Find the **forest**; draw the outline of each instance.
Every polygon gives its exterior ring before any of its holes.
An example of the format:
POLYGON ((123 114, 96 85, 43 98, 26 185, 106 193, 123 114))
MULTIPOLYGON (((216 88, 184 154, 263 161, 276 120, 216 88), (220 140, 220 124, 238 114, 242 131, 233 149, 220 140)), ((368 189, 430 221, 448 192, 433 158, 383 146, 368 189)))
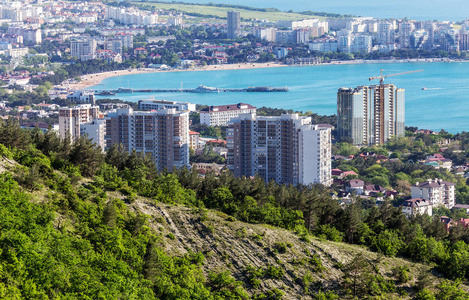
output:
MULTIPOLYGON (((434 271, 444 275, 449 281, 442 281, 436 288, 423 277, 411 297, 415 299, 469 299, 469 295, 459 286, 469 278, 469 229, 456 226, 447 231, 437 217, 419 216, 408 219, 388 200, 378 207, 361 200, 343 209, 323 186, 289 186, 263 181, 259 178, 236 178, 226 171, 217 177, 209 173, 202 179, 194 169, 168 170, 158 173, 150 157, 128 152, 116 145, 105 153, 84 136, 72 142, 59 139, 56 133, 50 131, 45 134, 39 130, 22 130, 14 120, 0 122, 0 151, 3 166, 11 165, 12 171, 1 173, 0 214, 0 298, 73 299, 119 298, 172 299, 280 299, 282 294, 275 291, 251 295, 246 292, 246 285, 225 272, 213 272, 205 276, 199 267, 205 262, 202 253, 192 253, 182 256, 172 256, 161 249, 159 235, 148 228, 148 216, 132 212, 127 207, 139 197, 151 198, 157 203, 185 206, 202 211, 207 209, 221 212, 234 219, 252 224, 264 224, 293 231, 305 244, 313 237, 359 245, 388 257, 396 256, 425 264, 434 271), (125 195, 125 200, 109 199, 105 194, 109 191, 115 191, 125 195), (44 190, 48 191, 42 198, 31 201, 31 195, 44 190)), ((362 259, 356 258, 356 265, 337 266, 350 274, 336 290, 318 291, 311 295, 315 299, 362 298, 384 297, 394 284, 365 271, 362 259), (354 285, 350 280, 360 278, 362 282, 354 285), (367 278, 357 277, 358 272, 367 278)), ((255 270, 249 271, 255 279, 264 276, 281 276, 282 272, 273 267, 259 273, 255 270)), ((397 269, 395 275, 405 282, 408 271, 397 269)), ((276 251, 283 251, 284 245, 279 244, 276 251)))

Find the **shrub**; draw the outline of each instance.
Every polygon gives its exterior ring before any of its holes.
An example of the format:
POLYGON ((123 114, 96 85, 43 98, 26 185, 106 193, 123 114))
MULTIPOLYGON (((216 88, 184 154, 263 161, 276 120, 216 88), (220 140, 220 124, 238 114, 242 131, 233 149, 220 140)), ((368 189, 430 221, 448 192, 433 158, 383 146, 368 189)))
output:
POLYGON ((269 265, 266 270, 265 273, 266 276, 270 278, 279 279, 281 279, 284 275, 284 271, 281 267, 277 267, 273 265, 269 265))
POLYGON ((393 274, 399 283, 406 283, 411 280, 412 280, 412 276, 409 274, 410 270, 408 266, 396 266, 396 267, 392 269, 393 274))
POLYGON ((282 254, 285 253, 286 253, 287 249, 287 245, 285 243, 281 242, 276 242, 274 245, 274 249, 278 251, 278 252, 282 254))

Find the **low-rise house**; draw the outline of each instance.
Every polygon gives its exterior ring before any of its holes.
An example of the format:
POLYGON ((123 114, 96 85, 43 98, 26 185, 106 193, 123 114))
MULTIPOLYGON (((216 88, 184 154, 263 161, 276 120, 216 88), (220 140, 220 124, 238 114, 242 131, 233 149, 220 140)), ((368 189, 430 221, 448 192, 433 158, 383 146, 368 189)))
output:
POLYGON ((147 54, 147 50, 145 48, 141 47, 137 48, 135 48, 134 51, 134 55, 145 55, 147 54))
POLYGON ((59 130, 59 125, 57 124, 49 124, 40 122, 36 123, 35 122, 31 122, 29 123, 23 123, 19 126, 23 129, 33 129, 38 128, 45 133, 47 133, 49 130, 58 132, 59 130))
POLYGON ((449 229, 454 226, 458 224, 457 223, 453 221, 453 220, 446 216, 441 216, 440 218, 440 222, 444 224, 446 231, 449 232, 449 229))
POLYGON ((457 221, 457 225, 460 225, 466 227, 464 228, 468 228, 469 226, 469 218, 461 218, 461 219, 457 221))
POLYGON ((451 170, 452 166, 452 160, 444 158, 440 153, 436 153, 434 154, 429 156, 422 162, 426 165, 429 165, 434 167, 438 169, 441 168, 448 169, 446 170, 451 170))
POLYGON ((56 104, 49 104, 41 103, 39 104, 35 106, 37 106, 41 109, 42 109, 46 111, 57 110, 60 106, 56 104))
POLYGON ((223 164, 205 163, 196 163, 191 167, 195 167, 201 174, 205 174, 208 172, 212 172, 216 175, 218 175, 222 172, 221 171, 227 166, 223 164))
POLYGON ((347 183, 346 184, 345 190, 348 192, 350 192, 355 191, 357 195, 361 195, 364 193, 365 183, 363 180, 358 179, 355 179, 351 180, 347 183))
POLYGON ((426 199, 420 198, 412 198, 414 199, 405 200, 403 204, 402 205, 402 212, 408 217, 413 216, 419 214, 423 215, 426 214, 430 216, 432 216, 432 212, 433 206, 432 202, 426 199))
POLYGON ((339 177, 343 172, 342 170, 338 169, 332 169, 331 171, 331 175, 334 176, 335 176, 339 177))
POLYGON ((380 194, 384 196, 386 192, 385 188, 379 185, 375 184, 369 184, 369 183, 364 186, 364 194, 367 195, 373 196, 374 195, 380 194))
POLYGON ((431 130, 425 129, 419 129, 421 130, 417 130, 413 133, 415 134, 419 134, 420 133, 428 135, 430 134, 437 135, 438 133, 431 130))
POLYGON ((466 211, 466 214, 469 214, 469 205, 465 204, 457 204, 452 207, 455 209, 462 209, 466 211))

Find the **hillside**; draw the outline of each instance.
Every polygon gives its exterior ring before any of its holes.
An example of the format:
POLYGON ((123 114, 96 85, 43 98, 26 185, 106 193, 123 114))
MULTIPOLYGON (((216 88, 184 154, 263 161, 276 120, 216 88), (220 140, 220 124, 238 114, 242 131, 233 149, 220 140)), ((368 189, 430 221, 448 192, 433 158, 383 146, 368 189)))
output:
POLYGON ((255 225, 237 221, 222 213, 215 211, 208 211, 206 215, 186 207, 167 205, 146 199, 141 199, 130 206, 136 212, 140 211, 149 216, 151 227, 160 232, 165 241, 161 243, 167 253, 180 256, 190 252, 202 252, 207 262, 201 267, 206 275, 213 271, 229 271, 238 280, 244 282, 246 290, 253 294, 278 289, 284 293, 284 299, 311 299, 311 294, 316 294, 319 290, 326 291, 331 290, 336 292, 342 289, 346 275, 343 270, 352 260, 361 255, 376 268, 385 281, 396 282, 392 269, 396 267, 408 267, 412 279, 405 283, 397 284, 393 293, 380 292, 388 298, 413 299, 418 278, 422 272, 427 273, 431 282, 436 286, 442 279, 440 274, 430 272, 431 266, 413 263, 404 259, 386 257, 369 251, 362 247, 310 237, 308 241, 303 241, 293 232, 267 225, 255 225), (246 269, 248 265, 261 270, 273 265, 283 271, 284 275, 280 278, 262 278, 258 288, 250 283, 250 276, 246 269), (283 244, 287 246, 284 250, 280 250, 283 244))
MULTIPOLYGON (((35 278, 30 270, 26 276, 29 285, 34 285, 34 294, 22 284, 0 284, 0 297, 27 298, 33 295, 43 299, 60 295, 76 297, 87 295, 92 298, 98 294, 89 289, 95 272, 122 272, 111 266, 88 267, 89 276, 80 285, 84 290, 81 294, 71 293, 69 289, 73 289, 73 270, 83 275, 80 264, 88 265, 80 255, 68 270, 69 255, 65 250, 69 243, 60 244, 64 239, 71 238, 74 244, 89 244, 95 253, 111 251, 116 247, 129 247, 131 240, 143 238, 140 234, 135 235, 135 226, 140 218, 140 230, 147 228, 146 236, 155 236, 156 247, 166 253, 166 258, 191 258, 189 277, 193 271, 201 282, 210 287, 215 294, 217 290, 243 288, 247 293, 245 297, 221 293, 222 299, 254 297, 258 299, 311 299, 321 291, 332 291, 344 297, 348 294, 344 278, 350 278, 350 271, 345 271, 352 261, 362 256, 364 261, 373 266, 373 271, 364 266, 357 276, 366 269, 368 279, 379 284, 372 290, 365 288, 359 295, 380 295, 389 298, 409 299, 413 297, 418 276, 425 272, 433 287, 442 280, 440 276, 431 274, 430 266, 413 263, 403 259, 386 257, 369 251, 362 247, 328 241, 310 236, 301 238, 294 232, 268 225, 244 223, 218 211, 162 203, 149 198, 137 197, 131 204, 127 201, 129 197, 117 191, 100 192, 91 187, 93 180, 84 178, 71 187, 55 190, 43 186, 32 192, 16 187, 16 181, 21 178, 19 164, 4 156, 0 162, 1 178, 1 224, 9 224, 9 216, 13 214, 19 219, 26 218, 27 224, 17 226, 26 237, 37 230, 31 228, 44 226, 50 234, 49 238, 32 238, 25 248, 16 254, 17 261, 23 262, 22 256, 33 256, 45 263, 54 247, 63 252, 55 259, 59 267, 40 271, 44 275, 57 276, 57 272, 67 272, 67 279, 59 278, 68 282, 69 287, 63 290, 58 286, 52 295, 47 290, 42 278, 35 278), (396 280, 392 270, 395 266, 408 267, 410 279, 407 283, 393 284, 396 280), (214 288, 212 274, 224 274, 220 287, 214 288), (6 190, 23 201, 23 205, 13 205, 6 190), (64 199, 73 197, 79 195, 81 203, 63 203, 64 199), (96 239, 96 233, 101 230, 108 231, 107 236, 96 239), (43 222, 45 208, 51 214, 49 221, 43 222), (33 245, 42 239, 41 247, 37 250, 33 245), (129 241, 126 231, 133 232, 129 241), (116 237, 112 233, 116 230, 121 231, 116 237), (60 241, 59 246, 49 239, 60 241), (110 204, 115 212, 110 213, 110 204), (53 244, 44 245, 45 240, 53 244), (89 228, 83 232, 83 226, 89 228), (197 275, 199 267, 202 273, 197 275), (236 281, 230 280, 232 275, 236 281)), ((11 252, 5 251, 5 242, 11 239, 11 227, 2 225, 1 252, 3 256, 11 252)), ((110 299, 131 296, 131 290, 123 294, 116 291, 106 294, 110 299)), ((66 173, 55 171, 55 175, 59 182, 67 178, 66 173)), ((111 291, 117 287, 108 287, 116 282, 104 280, 104 287, 111 291)), ((132 259, 123 257, 114 259, 133 265, 132 259)), ((171 294, 162 293, 162 299, 172 299, 171 294)), ((144 262, 141 272, 148 275, 144 262)), ((179 270, 171 276, 183 276, 179 270)), ((134 292, 142 293, 142 289, 134 288, 134 292)), ((327 294, 328 299, 335 299, 332 294, 327 294)), ((10 270, 12 265, 8 264, 4 270, 10 270)), ((146 290, 148 298, 153 298, 150 292, 146 290)), ((157 259, 157 266, 164 264, 157 259)), ((25 268, 36 267, 36 263, 25 268)), ((148 279, 136 279, 144 282, 148 279)), ((141 257, 148 259, 148 254, 141 257)))
POLYGON ((126 152, 121 146, 114 146, 106 153, 83 136, 72 142, 61 140, 51 131, 45 134, 39 130, 23 131, 13 119, 0 123, 0 299, 281 299, 364 299, 469 299, 463 280, 467 280, 469 259, 466 228, 458 228, 447 233, 437 218, 422 217, 409 220, 388 202, 378 207, 364 208, 360 202, 342 209, 322 186, 297 187, 266 183, 259 178, 236 178, 226 172, 217 177, 210 173, 203 178, 188 169, 157 172, 150 157, 126 152), (437 270, 454 281, 444 279, 437 270), (413 262, 398 257, 408 257, 413 262))
MULTIPOLYGON (((157 9, 172 10, 180 11, 191 15, 195 15, 203 17, 211 17, 215 18, 226 19, 227 13, 235 8, 229 7, 217 6, 176 3, 143 1, 145 2, 136 1, 131 4, 138 5, 143 5, 148 8, 153 7, 157 9)), ((269 11, 251 10, 239 8, 236 8, 236 11, 239 11, 243 20, 250 20, 263 19, 271 21, 286 20, 299 20, 312 18, 325 19, 323 16, 307 15, 299 13, 276 11, 269 11)))

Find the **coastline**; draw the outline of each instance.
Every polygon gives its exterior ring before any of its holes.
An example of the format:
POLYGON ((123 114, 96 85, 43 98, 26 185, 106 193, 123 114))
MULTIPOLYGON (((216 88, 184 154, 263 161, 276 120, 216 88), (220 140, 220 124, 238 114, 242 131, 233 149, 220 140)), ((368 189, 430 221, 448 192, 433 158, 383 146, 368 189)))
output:
POLYGON ((323 63, 308 65, 291 65, 276 63, 243 63, 235 64, 213 65, 209 65, 202 67, 197 67, 186 69, 178 69, 164 70, 147 68, 141 69, 136 69, 112 71, 81 76, 82 81, 78 83, 68 84, 68 88, 71 90, 82 90, 101 83, 102 80, 117 76, 122 76, 136 74, 162 72, 174 72, 197 71, 241 70, 246 69, 269 68, 279 67, 304 66, 351 65, 349 64, 369 64, 404 63, 419 63, 426 62, 424 63, 441 62, 451 62, 451 60, 444 58, 426 58, 424 59, 403 59, 381 60, 361 60, 339 61, 332 61, 328 63, 323 63))
POLYGON ((195 71, 207 71, 230 70, 255 69, 260 68, 285 67, 290 66, 288 65, 276 63, 241 63, 239 64, 211 65, 201 67, 185 69, 178 69, 164 70, 147 68, 139 69, 122 70, 99 73, 90 74, 81 76, 82 81, 78 83, 68 84, 68 88, 71 90, 79 90, 86 89, 90 87, 101 83, 105 79, 118 76, 132 75, 136 74, 149 73, 178 72, 195 71))

